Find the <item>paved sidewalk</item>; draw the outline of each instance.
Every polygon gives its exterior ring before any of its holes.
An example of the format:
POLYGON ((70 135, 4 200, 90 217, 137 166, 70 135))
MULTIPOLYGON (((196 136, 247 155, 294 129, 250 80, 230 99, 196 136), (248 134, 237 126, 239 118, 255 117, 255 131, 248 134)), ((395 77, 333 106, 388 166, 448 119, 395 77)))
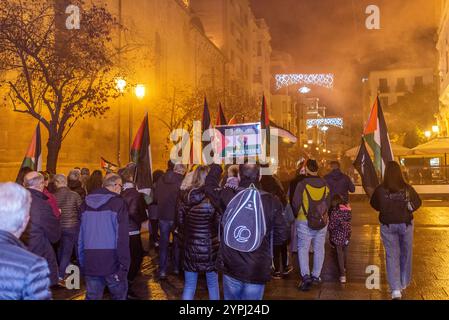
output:
MULTIPOLYGON (((377 215, 369 206, 368 202, 358 202, 353 204, 353 235, 349 250, 348 263, 348 283, 344 285, 338 284, 338 273, 333 250, 327 244, 325 264, 322 272, 323 284, 306 293, 297 290, 299 279, 297 267, 297 261, 294 261, 295 269, 287 279, 279 280, 273 280, 267 285, 265 299, 299 300, 308 299, 331 299, 343 300, 358 299, 369 300, 390 299, 385 276, 385 268, 384 253, 380 238, 380 229, 378 224, 377 215), (368 290, 365 285, 368 274, 364 272, 369 265, 379 266, 381 270, 381 290, 368 290)), ((412 283, 405 293, 404 299, 416 300, 431 299, 449 299, 449 203, 426 201, 423 208, 415 214, 414 266, 412 283)), ((137 280, 134 288, 137 294, 145 299, 161 300, 170 299, 178 299, 182 296, 183 279, 170 275, 166 281, 158 281, 156 276, 157 264, 157 254, 151 249, 151 255, 144 258, 142 273, 137 280)), ((84 299, 83 291, 69 291, 62 288, 54 292, 54 299, 84 299)), ((205 279, 200 279, 197 291, 197 299, 208 299, 205 279)), ((145 235, 145 244, 148 237, 145 235)))

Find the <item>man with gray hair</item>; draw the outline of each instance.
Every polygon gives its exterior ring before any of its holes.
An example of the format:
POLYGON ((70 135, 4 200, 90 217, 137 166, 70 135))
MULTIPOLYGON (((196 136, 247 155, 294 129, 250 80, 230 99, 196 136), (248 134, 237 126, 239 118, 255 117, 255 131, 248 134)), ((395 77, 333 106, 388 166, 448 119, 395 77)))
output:
POLYGON ((82 200, 78 193, 70 190, 67 185, 67 178, 61 174, 54 175, 54 182, 57 189, 55 195, 56 201, 58 206, 61 210, 60 225, 61 223, 61 241, 58 250, 59 272, 59 277, 62 281, 66 276, 66 269, 70 263, 73 251, 76 246, 78 239, 80 219, 79 218, 79 209, 82 203, 82 200))
POLYGON ((32 200, 30 212, 30 221, 22 238, 24 242, 28 247, 28 250, 46 259, 50 270, 50 283, 53 287, 58 284, 58 266, 55 251, 51 245, 59 241, 61 234, 60 223, 53 213, 52 208, 48 202, 48 197, 43 193, 44 187, 44 177, 39 173, 34 171, 27 174, 24 179, 24 186, 28 189, 31 194, 32 200))
POLYGON ((0 283, 0 300, 47 300, 51 299, 49 275, 50 273, 46 260, 34 254, 29 252, 19 239, 26 227, 30 218, 29 212, 31 204, 31 195, 26 189, 14 183, 1 183, 0 188, 0 283))
POLYGON ((81 206, 81 225, 78 244, 79 259, 81 270, 85 277, 87 291, 86 300, 102 300, 105 286, 107 286, 113 300, 126 300, 128 287, 127 278, 130 262, 130 254, 128 228, 129 223, 127 206, 120 194, 123 186, 122 179, 117 174, 107 174, 103 182, 103 188, 96 190, 87 196, 85 201, 81 206))

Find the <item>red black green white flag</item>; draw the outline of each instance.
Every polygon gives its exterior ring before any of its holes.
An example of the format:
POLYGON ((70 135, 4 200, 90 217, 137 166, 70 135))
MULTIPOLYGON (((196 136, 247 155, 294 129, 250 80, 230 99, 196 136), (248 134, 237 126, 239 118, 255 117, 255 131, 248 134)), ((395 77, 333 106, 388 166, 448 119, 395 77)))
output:
POLYGON ((134 141, 131 148, 131 159, 136 165, 135 179, 136 187, 140 190, 149 189, 152 185, 152 163, 151 148, 149 128, 148 119, 148 112, 135 136, 134 141))
POLYGON ((101 160, 100 164, 101 168, 107 172, 116 172, 118 169, 118 165, 115 164, 109 161, 102 157, 101 156, 101 160))
POLYGON ((217 117, 216 122, 216 126, 224 125, 228 124, 227 123, 224 113, 221 103, 220 102, 218 109, 217 117))
POLYGON ((41 135, 40 124, 38 124, 28 148, 25 156, 22 163, 21 168, 29 167, 34 171, 42 171, 42 156, 41 135))
POLYGON ((377 97, 375 102, 372 108, 371 113, 366 126, 364 130, 364 138, 365 140, 373 151, 374 155, 374 165, 378 173, 382 176, 385 169, 386 162, 393 161, 394 158, 391 146, 387 127, 381 105, 379 97, 377 97))
POLYGON ((371 197, 376 187, 378 186, 379 182, 376 170, 369 154, 365 144, 365 140, 362 138, 361 146, 360 146, 358 154, 354 163, 353 164, 356 169, 359 173, 361 177, 362 181, 362 185, 367 195, 371 197))

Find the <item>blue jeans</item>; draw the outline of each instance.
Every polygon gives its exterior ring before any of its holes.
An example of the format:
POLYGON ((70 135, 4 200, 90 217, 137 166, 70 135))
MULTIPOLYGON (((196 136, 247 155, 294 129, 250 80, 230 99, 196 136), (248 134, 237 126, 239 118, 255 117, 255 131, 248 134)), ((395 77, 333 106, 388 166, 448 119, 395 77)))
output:
POLYGON ((388 226, 381 224, 381 236, 384 246, 386 254, 386 261, 387 277, 391 290, 401 290, 409 285, 411 281, 412 269, 412 259, 414 227, 414 225, 398 224, 392 224, 388 226))
POLYGON ((262 300, 264 295, 265 285, 246 283, 233 278, 223 274, 223 280, 224 300, 262 300))
POLYGON ((112 300, 127 300, 128 285, 127 278, 121 279, 116 275, 111 275, 105 277, 89 276, 85 276, 86 288, 86 300, 102 300, 105 286, 107 286, 111 296, 112 300))
POLYGON ((174 270, 179 270, 179 251, 178 242, 176 237, 173 232, 174 225, 174 221, 160 220, 159 223, 160 234, 159 259, 159 269, 160 273, 167 273, 167 265, 170 234, 173 234, 173 254, 174 270))
POLYGON ((297 221, 296 226, 297 230, 298 248, 298 256, 301 273, 302 277, 306 276, 310 276, 309 251, 311 243, 313 242, 314 255, 313 260, 313 266, 312 277, 320 277, 324 261, 325 255, 325 245, 327 230, 327 226, 321 230, 313 230, 309 228, 306 221, 297 221))
MULTIPOLYGON (((182 299, 185 300, 194 300, 197 285, 198 273, 196 272, 191 272, 185 271, 185 281, 183 294, 182 299)), ((218 278, 218 274, 215 272, 207 272, 206 275, 207 284, 209 296, 209 300, 219 300, 220 298, 218 278)))
POLYGON ((61 235, 60 244, 58 249, 59 271, 59 277, 64 278, 66 273, 66 269, 70 263, 73 251, 78 240, 79 231, 79 227, 75 227, 71 228, 66 228, 61 230, 61 235))

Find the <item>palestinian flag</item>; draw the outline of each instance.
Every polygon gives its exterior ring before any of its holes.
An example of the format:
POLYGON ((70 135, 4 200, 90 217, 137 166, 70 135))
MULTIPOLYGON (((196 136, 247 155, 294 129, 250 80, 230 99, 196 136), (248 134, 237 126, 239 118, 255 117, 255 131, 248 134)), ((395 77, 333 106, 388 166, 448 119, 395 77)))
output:
POLYGON ((377 97, 373 107, 372 108, 371 113, 366 126, 364 130, 364 138, 365 140, 373 151, 374 155, 374 165, 378 173, 382 176, 385 168, 386 163, 394 159, 391 146, 387 128, 379 97, 377 97))
POLYGON ((379 183, 378 177, 374 166, 365 144, 365 140, 362 138, 361 145, 358 154, 354 163, 353 164, 356 169, 359 173, 361 177, 362 181, 362 185, 365 191, 370 198, 375 190, 379 183))
POLYGON ((221 103, 220 102, 218 109, 217 117, 216 122, 216 126, 225 125, 226 125, 227 122, 223 111, 221 103))
POLYGON ((148 113, 147 113, 135 137, 131 150, 131 157, 132 161, 136 164, 135 179, 135 183, 138 190, 143 190, 148 189, 152 187, 152 166, 151 147, 149 130, 148 119, 148 113))
POLYGON ((290 143, 297 143, 297 138, 293 133, 288 130, 281 127, 277 125, 272 121, 270 121, 270 127, 277 129, 279 137, 287 140, 289 144, 290 143))
POLYGON ((118 165, 115 164, 109 161, 102 157, 101 158, 101 162, 100 164, 101 168, 107 172, 116 172, 118 169, 118 165))
POLYGON ((237 120, 235 115, 234 115, 229 122, 228 125, 235 125, 237 124, 237 120))
POLYGON ((27 167, 31 168, 34 171, 42 171, 42 154, 41 137, 40 122, 36 129, 21 165, 21 169, 27 167))

